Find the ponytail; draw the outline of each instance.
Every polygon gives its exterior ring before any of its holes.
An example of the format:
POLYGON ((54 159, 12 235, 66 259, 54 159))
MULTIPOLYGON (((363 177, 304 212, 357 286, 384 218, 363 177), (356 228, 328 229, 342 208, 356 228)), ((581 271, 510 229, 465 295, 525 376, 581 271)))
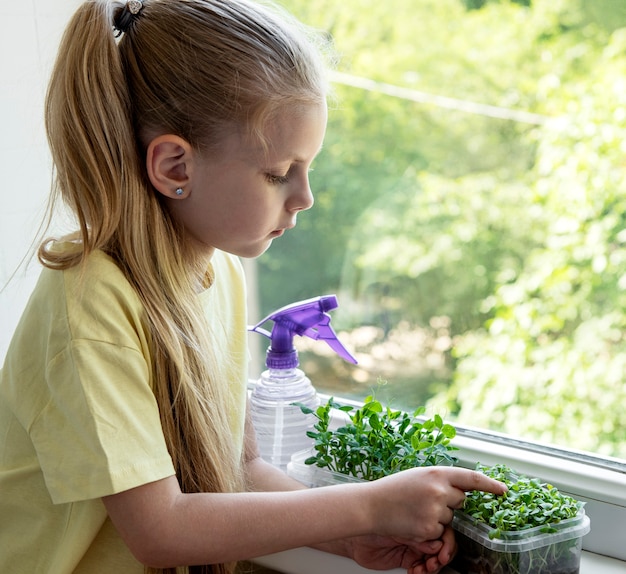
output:
POLYGON ((121 214, 125 208, 127 190, 136 189, 140 180, 137 153, 132 129, 129 97, 117 46, 111 30, 112 6, 104 2, 92 1, 82 5, 72 18, 62 39, 57 60, 53 70, 46 99, 45 116, 48 139, 56 172, 56 183, 53 204, 59 196, 74 212, 79 226, 83 250, 70 255, 55 253, 46 241, 39 249, 39 258, 47 266, 63 269, 80 261, 92 251, 108 244, 118 227, 121 214))

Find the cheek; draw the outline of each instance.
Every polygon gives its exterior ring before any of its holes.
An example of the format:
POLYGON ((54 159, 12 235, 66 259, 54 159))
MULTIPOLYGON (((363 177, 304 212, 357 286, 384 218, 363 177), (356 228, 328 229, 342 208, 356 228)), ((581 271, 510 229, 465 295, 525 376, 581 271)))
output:
POLYGON ((243 233, 266 226, 269 213, 264 204, 256 202, 250 202, 244 205, 235 213, 233 213, 232 221, 231 222, 234 228, 243 233))
POLYGON ((250 194, 246 196, 244 195, 232 206, 231 213, 238 214, 239 219, 245 219, 249 221, 258 221, 272 215, 276 208, 276 204, 272 203, 267 194, 250 194))
POLYGON ((250 232, 253 228, 258 227, 265 217, 265 207, 259 202, 249 198, 247 200, 223 203, 215 206, 214 210, 211 214, 211 222, 225 232, 235 235, 250 232))

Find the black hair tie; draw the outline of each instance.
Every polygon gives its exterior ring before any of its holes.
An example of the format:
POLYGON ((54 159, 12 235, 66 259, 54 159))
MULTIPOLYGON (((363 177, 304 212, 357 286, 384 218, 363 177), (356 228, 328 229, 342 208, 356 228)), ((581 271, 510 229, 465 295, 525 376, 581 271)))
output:
POLYGON ((123 33, 127 33, 134 24, 138 16, 143 8, 143 4, 142 0, 128 0, 122 9, 114 19, 114 23, 115 37, 119 37, 123 33))

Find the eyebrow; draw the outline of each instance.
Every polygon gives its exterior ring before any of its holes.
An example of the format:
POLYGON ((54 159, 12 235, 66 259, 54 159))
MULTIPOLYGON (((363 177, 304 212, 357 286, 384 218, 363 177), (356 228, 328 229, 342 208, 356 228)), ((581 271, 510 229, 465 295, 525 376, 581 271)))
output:
MULTIPOLYGON (((322 144, 319 149, 317 151, 313 156, 312 160, 315 160, 322 151, 324 146, 322 144)), ((301 158, 297 157, 294 157, 293 160, 294 162, 301 163, 305 163, 305 160, 301 158)))

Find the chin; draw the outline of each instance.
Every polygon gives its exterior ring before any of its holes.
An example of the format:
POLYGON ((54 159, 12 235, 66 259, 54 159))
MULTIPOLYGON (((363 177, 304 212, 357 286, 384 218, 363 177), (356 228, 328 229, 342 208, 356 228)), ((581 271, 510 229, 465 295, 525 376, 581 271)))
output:
POLYGON ((243 258, 254 258, 258 257, 267 251, 273 242, 270 240, 262 244, 252 245, 247 248, 243 248, 234 253, 233 254, 243 258))
POLYGON ((251 256, 253 257, 257 257, 261 255, 266 252, 269 248, 271 246, 272 242, 271 241, 266 244, 266 245, 262 247, 257 251, 255 255, 251 256))

